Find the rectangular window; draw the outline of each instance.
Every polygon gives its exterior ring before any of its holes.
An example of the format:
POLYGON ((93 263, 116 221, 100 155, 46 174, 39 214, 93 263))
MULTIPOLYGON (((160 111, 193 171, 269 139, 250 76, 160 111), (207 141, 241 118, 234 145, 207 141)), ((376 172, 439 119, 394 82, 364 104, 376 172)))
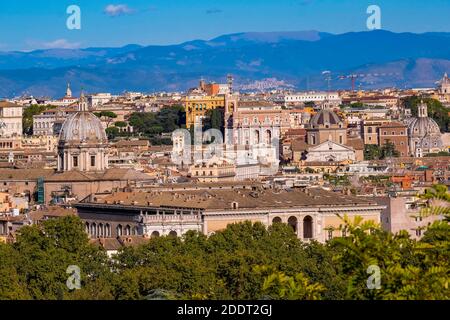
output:
POLYGON ((74 167, 78 167, 78 156, 73 156, 73 165, 74 167))
POLYGON ((96 164, 96 156, 91 156, 90 160, 91 158, 91 165, 93 168, 96 164))

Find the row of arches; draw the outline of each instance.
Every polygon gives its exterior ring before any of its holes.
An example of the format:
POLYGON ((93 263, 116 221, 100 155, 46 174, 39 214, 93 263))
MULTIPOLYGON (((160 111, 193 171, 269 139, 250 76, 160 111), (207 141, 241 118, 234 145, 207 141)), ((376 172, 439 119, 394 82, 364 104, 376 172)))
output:
MULTIPOLYGON (((151 234, 151 238, 156 238, 161 236, 160 232, 158 231, 153 231, 151 234)), ((172 237, 176 237, 178 236, 177 232, 172 230, 172 231, 169 232, 168 236, 172 237)))
MULTIPOLYGON (((312 239, 313 237, 313 220, 311 216, 305 216, 302 221, 303 225, 303 238, 306 239, 312 239)), ((295 233, 298 234, 298 223, 299 223, 297 218, 298 217, 292 216, 288 218, 288 225, 292 227, 295 233)), ((282 223, 282 219, 279 217, 275 217, 272 221, 273 224, 278 223, 282 223)))
MULTIPOLYGON (((112 237, 112 229, 110 223, 105 223, 107 224, 91 222, 93 223, 85 222, 85 228, 86 232, 92 237, 103 237, 105 238, 112 237)), ((127 236, 138 235, 138 228, 135 226, 133 227, 129 225, 122 226, 121 224, 116 226, 116 236, 127 236)))
POLYGON ((270 145, 272 142, 272 134, 271 130, 266 130, 265 132, 261 133, 260 130, 254 130, 253 135, 253 144, 257 144, 266 143, 264 144, 270 145), (264 138, 263 136, 264 134, 264 138))
POLYGON ((36 128, 39 129, 50 128, 51 126, 51 124, 47 122, 41 122, 43 123, 37 122, 35 125, 36 128))
POLYGON ((109 223, 104 224, 102 223, 96 224, 98 223, 92 223, 86 222, 85 226, 86 230, 87 233, 92 237, 111 237, 111 227, 109 223))
POLYGON ((138 229, 135 225, 135 227, 131 227, 130 225, 123 226, 120 224, 116 227, 117 235, 118 236, 125 236, 138 235, 138 229))

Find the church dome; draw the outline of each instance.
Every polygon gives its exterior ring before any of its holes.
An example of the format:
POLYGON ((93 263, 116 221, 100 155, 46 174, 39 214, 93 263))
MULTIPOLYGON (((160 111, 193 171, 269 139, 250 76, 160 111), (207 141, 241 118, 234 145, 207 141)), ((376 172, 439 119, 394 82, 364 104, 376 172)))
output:
POLYGON ((64 123, 61 130, 59 140, 66 143, 68 142, 83 143, 107 143, 107 136, 100 119, 93 114, 89 112, 83 111, 79 111, 68 118, 64 123))
POLYGON ((103 144, 108 142, 107 136, 100 119, 89 111, 84 95, 82 92, 79 103, 79 111, 68 118, 64 123, 61 129, 59 139, 59 144, 68 144, 76 145, 82 143, 92 143, 96 144, 100 143, 103 144))
POLYGON ((412 120, 409 125, 409 129, 412 137, 425 137, 426 135, 439 134, 440 134, 440 129, 437 123, 432 119, 428 117, 420 117, 412 120))
POLYGON ((313 127, 331 125, 337 125, 341 123, 342 123, 342 121, 336 113, 332 111, 327 109, 323 109, 312 117, 310 123, 310 125, 313 127))
POLYGON ((428 117, 428 111, 427 104, 422 101, 418 107, 418 117, 413 119, 408 126, 411 138, 412 137, 422 138, 429 135, 440 135, 440 130, 439 126, 436 121, 428 117))

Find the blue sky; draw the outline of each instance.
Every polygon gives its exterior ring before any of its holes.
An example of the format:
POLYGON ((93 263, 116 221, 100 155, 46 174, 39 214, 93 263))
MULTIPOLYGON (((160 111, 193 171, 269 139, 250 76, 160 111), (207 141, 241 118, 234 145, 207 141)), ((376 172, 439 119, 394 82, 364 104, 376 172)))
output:
POLYGON ((383 29, 398 32, 417 32, 440 31, 450 32, 450 0, 265 0, 118 0, 16 0, 0 2, 0 51, 63 47, 69 48, 97 46, 119 46, 132 43, 145 45, 154 44, 173 44, 195 39, 208 39, 224 34, 248 31, 279 31, 316 30, 334 33, 366 30, 367 6, 374 4, 381 8, 383 29), (66 25, 67 15, 66 10, 69 5, 78 5, 81 10, 81 30, 67 30, 66 25))

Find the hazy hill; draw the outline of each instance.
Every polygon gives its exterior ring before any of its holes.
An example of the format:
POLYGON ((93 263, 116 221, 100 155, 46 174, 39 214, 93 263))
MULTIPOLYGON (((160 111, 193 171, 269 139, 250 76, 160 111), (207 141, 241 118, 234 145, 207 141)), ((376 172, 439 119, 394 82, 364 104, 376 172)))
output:
POLYGON ((336 35, 314 31, 293 32, 241 33, 220 36, 214 39, 191 41, 176 45, 160 46, 146 46, 130 45, 120 48, 57 49, 28 52, 0 52, 0 96, 10 96, 22 94, 61 96, 68 81, 77 93, 82 85, 88 92, 103 91, 121 92, 125 90, 151 91, 160 90, 184 90, 197 84, 199 78, 203 76, 208 80, 223 82, 227 73, 233 74, 237 85, 268 78, 282 80, 300 89, 324 89, 326 85, 321 72, 328 69, 333 73, 332 88, 350 88, 350 80, 339 80, 339 75, 354 73, 362 74, 375 73, 392 75, 374 77, 370 76, 359 78, 356 83, 364 88, 392 86, 402 87, 433 86, 445 71, 450 72, 450 33, 394 33, 386 31, 354 32, 336 35))

